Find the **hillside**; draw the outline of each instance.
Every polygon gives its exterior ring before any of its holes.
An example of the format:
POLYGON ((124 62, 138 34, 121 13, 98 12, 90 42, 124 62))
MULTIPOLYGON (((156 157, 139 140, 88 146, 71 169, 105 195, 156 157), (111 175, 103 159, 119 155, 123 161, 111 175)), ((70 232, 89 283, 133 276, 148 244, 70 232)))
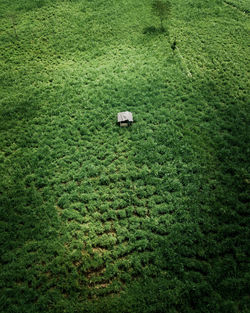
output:
POLYGON ((249 130, 249 2, 233 0, 173 0, 171 16, 164 24, 166 32, 160 31, 160 20, 151 13, 151 0, 5 0, 0 3, 0 266, 0 312, 5 313, 63 313, 248 313, 250 308, 249 227, 249 185, 249 130), (119 128, 116 123, 117 112, 132 111, 135 122, 130 128, 119 128), (176 37, 177 49, 172 52, 171 45, 176 37))

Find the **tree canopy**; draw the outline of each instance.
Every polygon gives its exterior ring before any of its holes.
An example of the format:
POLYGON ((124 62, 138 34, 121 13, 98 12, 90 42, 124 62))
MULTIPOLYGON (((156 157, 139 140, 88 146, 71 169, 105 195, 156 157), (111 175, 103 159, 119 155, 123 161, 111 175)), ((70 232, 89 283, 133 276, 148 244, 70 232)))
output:
POLYGON ((167 19, 170 15, 171 11, 171 2, 167 0, 153 0, 152 5, 152 10, 154 14, 160 18, 161 26, 162 30, 164 28, 163 25, 163 20, 167 19))

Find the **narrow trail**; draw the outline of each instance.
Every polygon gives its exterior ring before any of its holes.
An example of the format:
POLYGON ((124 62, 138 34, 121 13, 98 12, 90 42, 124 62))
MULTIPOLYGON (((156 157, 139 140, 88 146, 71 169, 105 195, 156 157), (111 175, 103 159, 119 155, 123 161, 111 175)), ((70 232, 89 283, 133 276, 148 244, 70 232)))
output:
POLYGON ((241 13, 245 15, 245 14, 249 14, 250 12, 248 9, 245 9, 241 8, 237 5, 231 2, 227 1, 223 1, 224 5, 228 6, 239 11, 241 13))
POLYGON ((181 54, 179 49, 177 46, 176 49, 180 58, 185 69, 187 73, 188 78, 189 77, 192 77, 192 75, 185 61, 185 60, 181 54))

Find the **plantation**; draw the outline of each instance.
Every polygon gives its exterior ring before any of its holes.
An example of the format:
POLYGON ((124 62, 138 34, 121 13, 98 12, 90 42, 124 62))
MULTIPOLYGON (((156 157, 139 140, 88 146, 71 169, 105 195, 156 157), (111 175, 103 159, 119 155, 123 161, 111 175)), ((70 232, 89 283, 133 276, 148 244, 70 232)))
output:
POLYGON ((250 171, 249 166, 249 54, 249 1, 227 0, 171 0, 171 13, 163 22, 163 28, 158 17, 152 14, 151 0, 1 0, 0 5, 0 97, 0 312, 7 313, 65 312, 70 313, 246 313, 250 311, 249 212, 250 171), (126 128, 117 126, 117 112, 133 112, 134 124, 126 128), (177 42, 176 51, 170 48, 175 37, 177 42))

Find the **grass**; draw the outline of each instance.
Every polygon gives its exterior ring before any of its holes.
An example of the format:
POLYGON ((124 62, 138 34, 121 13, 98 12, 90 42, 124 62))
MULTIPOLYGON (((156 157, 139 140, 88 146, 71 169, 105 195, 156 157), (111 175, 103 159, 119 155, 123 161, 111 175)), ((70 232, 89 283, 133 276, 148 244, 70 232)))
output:
POLYGON ((128 0, 110 1, 9 1, 0 3, 0 54, 1 58, 0 143, 0 223, 1 235, 0 308, 3 313, 24 312, 146 312, 226 312, 240 313, 249 311, 249 182, 249 106, 247 70, 249 58, 248 38, 249 24, 246 2, 232 6, 222 1, 174 1, 171 19, 165 23, 166 33, 159 31, 160 21, 151 14, 150 2, 128 0), (133 111, 135 122, 131 128, 119 128, 116 124, 117 111, 133 111), (170 46, 176 36, 178 51, 173 53, 170 46))

